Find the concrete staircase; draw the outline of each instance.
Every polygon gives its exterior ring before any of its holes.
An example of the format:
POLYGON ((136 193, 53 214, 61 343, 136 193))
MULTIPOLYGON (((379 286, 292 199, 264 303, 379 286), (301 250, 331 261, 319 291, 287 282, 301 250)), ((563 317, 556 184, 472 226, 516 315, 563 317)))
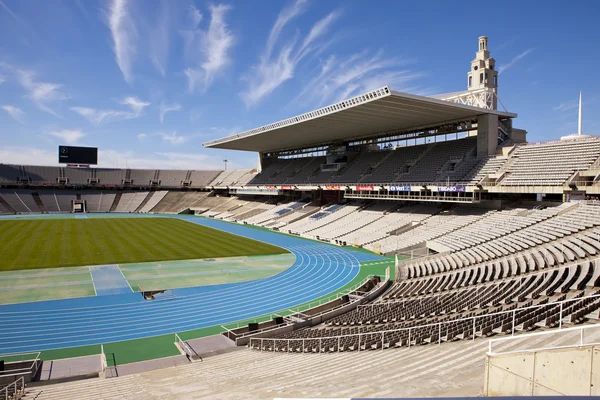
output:
MULTIPOLYGON (((243 349, 212 357, 205 358, 202 362, 108 379, 97 378, 80 381, 28 388, 25 399, 152 399, 271 399, 278 397, 427 397, 479 396, 482 390, 485 356, 488 340, 479 339, 407 348, 331 354, 304 354, 263 352, 243 349)), ((572 343, 578 333, 568 333, 518 340, 496 345, 493 350, 519 350, 525 342, 529 345, 559 346, 572 343)))

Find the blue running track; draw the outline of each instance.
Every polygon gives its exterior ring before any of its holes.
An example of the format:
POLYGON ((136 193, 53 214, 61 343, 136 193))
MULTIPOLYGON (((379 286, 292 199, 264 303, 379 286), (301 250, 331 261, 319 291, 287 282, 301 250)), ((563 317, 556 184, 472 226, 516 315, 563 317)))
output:
POLYGON ((236 283, 180 289, 175 290, 175 300, 145 301, 139 293, 126 293, 92 297, 28 303, 0 306, 0 354, 46 350, 127 340, 172 333, 229 323, 274 312, 301 304, 330 293, 350 282, 358 274, 360 262, 382 259, 376 255, 328 245, 221 221, 190 216, 176 216, 184 220, 275 245, 287 249, 295 255, 296 261, 290 268, 279 274, 264 279, 236 283))

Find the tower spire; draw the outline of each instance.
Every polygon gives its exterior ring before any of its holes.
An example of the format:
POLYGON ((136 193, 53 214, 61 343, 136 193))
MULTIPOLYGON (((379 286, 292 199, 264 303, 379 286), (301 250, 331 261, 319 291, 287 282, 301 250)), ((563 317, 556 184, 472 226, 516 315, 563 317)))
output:
POLYGON ((582 133, 582 93, 580 89, 579 104, 578 123, 578 135, 581 135, 582 133))

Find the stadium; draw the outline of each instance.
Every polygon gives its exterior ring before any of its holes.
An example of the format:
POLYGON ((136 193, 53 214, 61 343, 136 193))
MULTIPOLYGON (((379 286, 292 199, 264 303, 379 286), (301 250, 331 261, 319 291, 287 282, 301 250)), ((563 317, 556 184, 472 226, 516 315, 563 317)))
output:
POLYGON ((517 114, 506 110, 498 97, 498 73, 485 36, 480 36, 463 91, 429 97, 400 92, 385 86, 304 114, 204 143, 205 148, 255 152, 260 160, 255 169, 193 170, 95 168, 94 150, 61 146, 64 167, 0 164, 0 386, 0 398, 52 399, 155 398, 402 397, 522 395, 598 395, 597 343, 600 336, 600 137, 575 133, 550 142, 528 143, 526 130, 513 127, 517 114))

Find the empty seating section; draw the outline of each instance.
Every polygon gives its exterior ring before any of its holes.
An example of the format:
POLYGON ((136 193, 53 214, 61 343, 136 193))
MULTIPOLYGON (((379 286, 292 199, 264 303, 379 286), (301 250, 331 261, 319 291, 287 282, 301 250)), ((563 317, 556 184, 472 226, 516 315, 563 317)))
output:
POLYGON ((113 211, 120 212, 134 212, 140 205, 144 200, 148 194, 148 192, 123 192, 115 210, 113 211))
POLYGON ((146 204, 141 207, 138 211, 144 213, 150 212, 165 196, 168 192, 169 191, 156 191, 152 193, 152 197, 148 200, 146 204))
POLYGON ((102 169, 98 168, 94 170, 95 174, 95 178, 97 178, 100 186, 122 186, 123 182, 126 177, 126 169, 102 169))
MULTIPOLYGON (((351 202, 353 203, 331 205, 305 219, 302 219, 286 226, 285 231, 291 233, 301 235, 313 231, 337 220, 351 213, 355 212, 358 208, 358 203, 351 202)), ((311 234, 311 238, 315 236, 311 234)))
POLYGON ((35 166, 23 166, 24 177, 28 178, 30 182, 34 183, 38 183, 57 184, 58 179, 61 175, 59 167, 35 166))
POLYGON ((483 216, 486 212, 485 210, 459 207, 448 210, 440 211, 435 205, 422 205, 418 212, 413 213, 412 218, 415 218, 412 223, 410 228, 396 235, 391 235, 379 240, 372 242, 365 246, 368 249, 386 254, 407 248, 417 246, 424 247, 427 241, 443 235, 474 222, 483 216))
POLYGON ((396 175, 403 174, 408 169, 408 165, 413 163, 427 149, 428 145, 419 145, 417 146, 403 147, 390 151, 386 151, 387 155, 377 167, 370 171, 366 171, 362 178, 360 180, 361 183, 386 183, 384 182, 396 183, 396 175))
POLYGON ((41 199, 48 212, 70 212, 71 210, 72 200, 76 199, 76 193, 68 190, 62 191, 39 191, 40 200, 41 199))
POLYGON ((316 229, 305 232, 305 235, 322 240, 331 241, 339 237, 354 231, 377 221, 383 216, 383 213, 393 207, 394 203, 381 203, 368 206, 367 205, 351 204, 346 207, 347 210, 354 208, 355 212, 351 212, 339 217, 334 221, 326 225, 316 229))
POLYGON ((191 187, 196 188, 204 187, 209 185, 222 171, 213 171, 193 170, 190 175, 191 187))
POLYGON ((469 171, 461 178, 456 181, 467 184, 476 184, 482 181, 486 177, 491 174, 495 173, 507 162, 508 158, 506 157, 489 157, 487 158, 479 159, 479 162, 469 171))
POLYGON ((41 211, 35 202, 31 194, 31 192, 19 190, 12 190, 9 189, 5 190, 0 190, 0 196, 5 200, 7 204, 11 207, 18 213, 38 213, 41 211))
POLYGON ((209 195, 209 192, 187 192, 169 191, 150 212, 159 213, 163 212, 168 213, 178 213, 188 208, 193 207, 207 196, 209 195))
POLYGON ((88 185, 92 176, 92 169, 86 168, 71 168, 65 167, 67 168, 63 168, 63 172, 64 176, 63 177, 68 179, 68 183, 72 185, 88 185))
POLYGON ((160 182, 161 187, 174 188, 178 188, 182 187, 182 183, 183 183, 189 171, 183 170, 160 170, 158 175, 160 182))
POLYGON ((301 202, 284 202, 269 209, 248 218, 244 218, 243 220, 245 223, 257 225, 264 225, 270 221, 284 215, 305 204, 301 202))
POLYGON ((437 182, 436 178, 446 164, 452 160, 460 160, 476 149, 476 138, 467 138, 465 139, 455 140, 444 142, 440 142, 430 145, 414 165, 409 168, 408 172, 400 174, 394 178, 398 182, 417 182, 422 183, 437 182))
POLYGON ((149 186, 151 185, 151 181, 155 180, 157 174, 157 170, 139 169, 130 169, 129 172, 129 179, 131 180, 133 185, 149 186))
MULTIPOLYGON (((471 243, 468 248, 400 264, 400 270, 409 270, 376 302, 358 307, 351 311, 329 319, 325 324, 276 335, 274 339, 299 339, 291 341, 264 338, 250 342, 252 348, 270 351, 299 352, 324 352, 355 351, 430 344, 541 329, 590 322, 597 323, 600 313, 600 205, 571 204, 546 210, 529 210, 515 209, 503 214, 506 219, 516 216, 527 219, 515 222, 509 232, 496 232, 497 238, 488 240, 483 244, 471 243), (497 240, 505 240, 505 246, 498 245, 497 240), (506 248, 509 242, 513 249, 506 248)), ((469 227, 498 219, 501 213, 491 213, 469 227)), ((451 234, 448 243, 458 242, 465 245, 465 236, 451 234)), ((457 230, 468 234, 469 228, 457 230)))
POLYGON ((505 177, 500 181, 501 185, 513 186, 518 185, 563 185, 577 170, 587 170, 600 156, 600 138, 583 138, 585 139, 558 141, 539 144, 522 145, 518 147, 512 156, 513 161, 506 169, 505 177))
POLYGON ((23 176, 22 170, 22 166, 6 164, 0 164, 0 181, 5 183, 10 182, 18 182, 19 177, 23 176))
POLYGON ((365 152, 358 155, 347 167, 336 173, 330 178, 330 181, 336 183, 353 183, 358 182, 363 174, 371 170, 379 164, 388 154, 388 152, 380 151, 374 151, 370 152, 365 152))
POLYGON ((242 186, 246 183, 253 178, 252 169, 240 169, 238 170, 234 170, 224 171, 218 176, 214 180, 211 184, 211 186, 233 187, 238 186, 242 186))

